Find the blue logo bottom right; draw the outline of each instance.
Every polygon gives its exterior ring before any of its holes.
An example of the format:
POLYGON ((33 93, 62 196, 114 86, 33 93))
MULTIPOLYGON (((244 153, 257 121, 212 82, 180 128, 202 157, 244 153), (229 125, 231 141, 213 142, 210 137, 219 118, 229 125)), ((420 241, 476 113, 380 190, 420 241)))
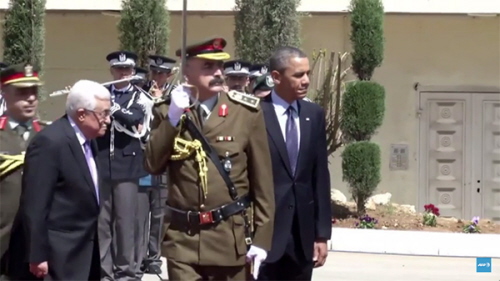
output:
POLYGON ((476 272, 481 273, 491 273, 492 271, 492 258, 479 257, 477 258, 476 259, 476 272))

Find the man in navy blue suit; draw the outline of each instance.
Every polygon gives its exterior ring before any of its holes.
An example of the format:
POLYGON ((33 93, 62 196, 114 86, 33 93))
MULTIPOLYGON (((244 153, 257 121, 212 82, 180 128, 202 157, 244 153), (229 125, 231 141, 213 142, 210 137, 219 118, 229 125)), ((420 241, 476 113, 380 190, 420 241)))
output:
POLYGON ((326 262, 327 252, 327 243, 331 235, 330 196, 330 180, 327 157, 325 113, 317 104, 304 101, 309 84, 309 61, 305 53, 294 47, 281 47, 270 58, 270 70, 275 85, 273 91, 261 101, 261 106, 264 112, 273 167, 276 213, 272 247, 260 271, 258 280, 311 280, 313 268, 322 266, 326 262))

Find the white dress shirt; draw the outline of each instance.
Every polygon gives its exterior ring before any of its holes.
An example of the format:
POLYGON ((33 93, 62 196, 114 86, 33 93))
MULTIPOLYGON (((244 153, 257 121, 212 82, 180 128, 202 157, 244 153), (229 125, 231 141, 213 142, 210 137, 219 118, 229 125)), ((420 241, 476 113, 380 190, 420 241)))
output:
MULTIPOLYGON (((83 153, 85 158, 86 153, 84 145, 87 140, 86 138, 73 120, 68 116, 69 121, 76 135, 81 147, 83 153)), ((96 163, 93 153, 90 157, 91 161, 90 162, 91 167, 88 168, 94 170, 92 171, 89 170, 92 179, 92 174, 95 173, 96 177, 95 182, 94 180, 94 185, 97 197, 99 198, 99 188, 97 180, 98 175, 96 163)))
POLYGON ((204 121, 208 120, 213 109, 216 104, 219 97, 219 94, 218 94, 200 103, 200 106, 204 112, 205 112, 206 116, 204 119, 204 121))
POLYGON ((295 101, 291 104, 290 104, 284 100, 273 90, 271 94, 272 101, 275 112, 282 132, 283 137, 286 143, 286 124, 288 117, 287 110, 290 105, 294 108, 293 118, 295 122, 298 133, 298 144, 300 148, 300 122, 298 114, 298 103, 299 102, 295 101))

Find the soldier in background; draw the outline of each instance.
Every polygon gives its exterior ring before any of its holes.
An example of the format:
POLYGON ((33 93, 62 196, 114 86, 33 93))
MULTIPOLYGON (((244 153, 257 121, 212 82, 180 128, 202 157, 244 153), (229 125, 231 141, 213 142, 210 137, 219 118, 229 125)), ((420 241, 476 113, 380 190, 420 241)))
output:
POLYGON ((263 98, 270 94, 271 93, 274 86, 274 83, 272 78, 270 74, 267 74, 257 77, 254 82, 252 92, 256 97, 263 98))
MULTIPOLYGON (((99 239, 103 280, 126 281, 136 280, 135 233, 137 210, 137 199, 139 179, 147 175, 142 165, 143 157, 143 151, 141 139, 130 133, 131 130, 140 130, 146 117, 144 107, 139 101, 143 92, 129 82, 121 82, 108 87, 112 97, 111 118, 111 123, 104 136, 97 138, 98 150, 97 158, 100 164, 100 174, 103 180, 100 191, 104 194, 101 203, 102 208, 99 220, 99 239)), ((120 80, 134 75, 134 69, 136 65, 137 55, 133 53, 124 51, 117 51, 109 54, 106 58, 110 65, 110 72, 114 80, 120 80)))
POLYGON ((252 92, 251 90, 253 89, 256 79, 261 76, 268 73, 268 65, 264 64, 255 64, 250 67, 249 86, 250 92, 252 92))
POLYGON ((241 92, 246 92, 247 87, 249 83, 249 76, 250 74, 249 69, 251 65, 250 63, 240 60, 231 60, 233 61, 228 61, 223 64, 225 80, 229 90, 235 90, 241 92))
MULTIPOLYGON (((165 204, 167 193, 166 184, 162 184, 161 176, 153 176, 149 175, 141 180, 141 188, 139 192, 138 213, 138 221, 139 229, 138 241, 142 246, 139 255, 139 261, 143 272, 161 274, 161 244, 163 240, 164 233, 163 228, 164 224, 165 204)), ((158 55, 151 55, 150 60, 149 67, 151 71, 151 81, 143 88, 156 98, 164 98, 165 93, 169 85, 168 80, 172 75, 172 71, 177 60, 158 55)))
POLYGON ((150 60, 149 65, 151 73, 151 80, 145 85, 144 90, 150 93, 153 97, 158 98, 164 98, 165 91, 169 85, 168 80, 173 74, 172 71, 175 65, 176 61, 170 58, 162 56, 156 55, 152 55, 148 57, 150 60))
POLYGON ((140 77, 144 80, 133 83, 135 84, 135 85, 141 88, 143 88, 146 86, 148 78, 148 70, 140 67, 134 67, 135 75, 140 77))
POLYGON ((18 214, 21 192, 22 171, 24 162, 24 152, 29 142, 37 132, 38 132, 48 124, 35 119, 38 102, 38 88, 42 83, 39 78, 37 69, 28 64, 17 64, 6 68, 1 71, 0 77, 2 93, 2 97, 5 102, 5 111, 0 118, 0 197, 1 201, 0 208, 0 280, 39 280, 29 272, 29 266, 24 256, 26 247, 23 228, 18 214))

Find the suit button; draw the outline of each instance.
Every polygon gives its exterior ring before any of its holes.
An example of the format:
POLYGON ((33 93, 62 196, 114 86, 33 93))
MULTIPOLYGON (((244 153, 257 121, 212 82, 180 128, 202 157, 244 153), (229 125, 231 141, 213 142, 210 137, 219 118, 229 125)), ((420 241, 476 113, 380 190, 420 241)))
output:
POLYGON ((288 209, 293 209, 294 207, 294 205, 290 205, 289 204, 288 209))

